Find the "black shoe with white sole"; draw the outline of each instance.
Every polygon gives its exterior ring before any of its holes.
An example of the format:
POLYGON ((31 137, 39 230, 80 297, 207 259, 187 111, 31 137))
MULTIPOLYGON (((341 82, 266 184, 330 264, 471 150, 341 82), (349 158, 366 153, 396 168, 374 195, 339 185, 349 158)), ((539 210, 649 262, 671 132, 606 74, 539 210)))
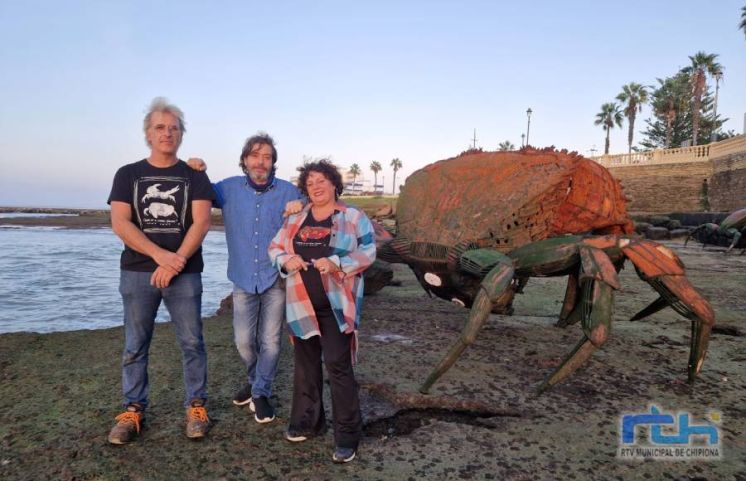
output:
POLYGON ((347 463, 351 461, 355 458, 356 454, 356 449, 352 448, 336 447, 333 456, 333 462, 338 463, 347 463))
POLYGON ((303 442, 307 440, 308 436, 299 431, 291 430, 293 429, 288 429, 285 433, 285 438, 289 441, 295 443, 303 442))
POLYGON ((265 396, 258 396, 255 398, 253 398, 253 404, 255 408, 255 418, 256 422, 261 423, 269 423, 275 419, 275 414, 274 409, 265 396))
POLYGON ((242 406, 251 403, 252 399, 251 394, 252 390, 252 386, 250 384, 246 384, 242 389, 237 392, 233 399, 233 403, 238 406, 242 406))

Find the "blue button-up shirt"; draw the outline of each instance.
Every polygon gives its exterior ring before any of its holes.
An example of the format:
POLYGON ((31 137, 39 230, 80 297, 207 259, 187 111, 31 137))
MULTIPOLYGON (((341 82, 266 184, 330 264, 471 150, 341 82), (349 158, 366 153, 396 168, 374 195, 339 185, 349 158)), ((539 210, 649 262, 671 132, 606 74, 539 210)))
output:
POLYGON ((245 291, 251 293, 262 293, 273 285, 279 273, 272 265, 268 255, 268 248, 272 239, 283 224, 283 212, 287 202, 302 198, 298 189, 289 182, 275 178, 271 186, 263 192, 257 192, 249 185, 245 176, 236 176, 225 179, 214 185, 216 196, 214 206, 222 209, 229 257, 227 274, 230 281, 245 291))

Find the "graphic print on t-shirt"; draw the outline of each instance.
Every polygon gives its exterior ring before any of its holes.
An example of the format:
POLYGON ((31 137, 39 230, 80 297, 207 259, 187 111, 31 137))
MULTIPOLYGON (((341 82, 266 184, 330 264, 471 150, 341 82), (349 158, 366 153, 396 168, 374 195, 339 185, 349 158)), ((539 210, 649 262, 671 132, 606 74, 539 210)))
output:
POLYGON ((185 223, 188 203, 189 185, 186 179, 182 177, 156 176, 138 178, 135 182, 134 189, 134 198, 136 205, 137 220, 144 233, 183 233, 185 223))
POLYGON ((331 232, 330 227, 318 226, 312 226, 304 225, 299 231, 297 235, 300 241, 306 246, 315 246, 328 244, 328 242, 313 242, 322 240, 330 236, 331 232))
POLYGON ((323 226, 312 226, 304 225, 299 231, 297 235, 299 242, 296 242, 296 245, 302 245, 306 247, 314 247, 328 244, 328 241, 324 242, 323 240, 330 236, 332 228, 323 226))

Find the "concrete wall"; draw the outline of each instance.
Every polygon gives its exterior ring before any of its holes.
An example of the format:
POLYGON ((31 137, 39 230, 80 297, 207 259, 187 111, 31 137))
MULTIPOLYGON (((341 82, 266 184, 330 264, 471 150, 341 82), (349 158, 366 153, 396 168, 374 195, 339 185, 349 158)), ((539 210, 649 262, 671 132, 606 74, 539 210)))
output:
POLYGON ((609 171, 623 184, 625 195, 629 198, 628 211, 633 212, 661 213, 682 212, 729 212, 746 207, 746 151, 700 162, 690 162, 675 164, 630 165, 619 167, 610 167, 609 171), (707 180, 706 195, 703 182, 707 180))
POLYGON ((703 200, 703 180, 708 179, 708 191, 712 190, 709 185, 713 172, 713 164, 710 160, 702 162, 694 162, 612 167, 608 170, 620 181, 624 188, 624 193, 629 200, 628 211, 633 212, 665 213, 676 212, 700 212, 705 210, 705 204, 703 200))
POLYGON ((711 211, 732 211, 746 207, 746 152, 740 153, 732 154, 712 160, 713 168, 713 172, 712 177, 709 183, 709 198, 711 211))

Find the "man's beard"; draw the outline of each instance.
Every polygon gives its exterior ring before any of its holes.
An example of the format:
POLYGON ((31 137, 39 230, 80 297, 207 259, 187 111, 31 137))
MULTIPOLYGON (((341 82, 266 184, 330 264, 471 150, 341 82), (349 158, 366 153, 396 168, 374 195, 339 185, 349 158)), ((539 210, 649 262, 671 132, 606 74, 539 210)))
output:
POLYGON ((266 183, 269 178, 271 172, 267 171, 262 173, 260 173, 250 170, 249 173, 250 179, 256 183, 261 184, 262 184, 266 183))

